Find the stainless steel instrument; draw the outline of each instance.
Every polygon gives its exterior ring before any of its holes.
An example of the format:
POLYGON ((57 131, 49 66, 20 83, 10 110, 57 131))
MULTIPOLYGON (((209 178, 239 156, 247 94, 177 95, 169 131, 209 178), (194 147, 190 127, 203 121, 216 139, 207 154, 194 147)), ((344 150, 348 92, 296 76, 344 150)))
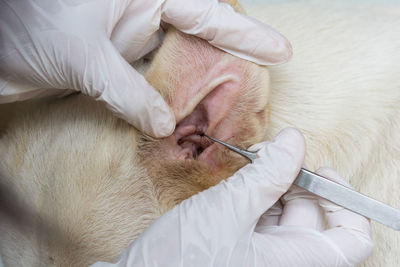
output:
MULTIPOLYGON (((329 180, 302 167, 294 183, 298 186, 314 194, 324 198, 334 203, 359 214, 374 220, 392 228, 400 232, 400 211, 351 189, 329 180)), ((253 152, 245 150, 204 134, 202 135, 214 141, 247 158, 252 162, 257 158, 257 152, 253 152)))

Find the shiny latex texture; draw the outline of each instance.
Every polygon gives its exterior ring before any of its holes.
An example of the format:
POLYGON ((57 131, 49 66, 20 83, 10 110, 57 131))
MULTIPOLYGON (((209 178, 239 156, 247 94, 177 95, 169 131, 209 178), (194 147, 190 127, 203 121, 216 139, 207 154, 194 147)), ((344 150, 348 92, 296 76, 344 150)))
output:
MULTIPOLYGON (((297 130, 289 128, 281 132, 273 142, 266 142, 255 145, 251 149, 259 149, 258 159, 242 168, 227 180, 186 200, 159 218, 132 243, 114 264, 102 262, 94 263, 94 267, 119 266, 239 266, 349 266, 356 265, 366 259, 372 250, 368 220, 363 217, 317 197, 291 185, 300 170, 305 154, 305 142, 303 137, 297 130), (328 229, 322 228, 325 214, 329 224, 328 229)), ((322 169, 318 172, 337 182, 347 185, 335 172, 329 169, 322 169)))
POLYGON ((163 32, 160 28, 161 21, 171 24, 182 31, 205 39, 213 45, 233 54, 260 64, 270 65, 287 61, 291 54, 291 47, 287 40, 268 26, 234 11, 232 7, 225 3, 220 3, 216 0, 114 0, 46 0, 28 1, 0 0, 0 103, 4 103, 50 95, 62 95, 75 90, 91 96, 106 103, 108 108, 116 115, 124 119, 139 129, 155 137, 169 136, 175 128, 175 120, 172 112, 162 98, 128 62, 134 62, 158 46, 163 37, 163 32), (68 92, 56 89, 73 89, 68 92))

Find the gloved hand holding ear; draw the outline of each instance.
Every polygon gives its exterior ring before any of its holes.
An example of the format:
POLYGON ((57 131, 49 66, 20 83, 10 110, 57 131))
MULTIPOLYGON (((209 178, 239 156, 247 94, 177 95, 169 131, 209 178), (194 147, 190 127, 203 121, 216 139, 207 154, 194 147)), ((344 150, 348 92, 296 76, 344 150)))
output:
MULTIPOLYGON (((272 266, 276 267, 297 266, 354 266, 364 261, 372 251, 368 220, 363 217, 294 187, 283 198, 283 210, 276 203, 290 187, 299 172, 303 162, 305 153, 305 142, 303 136, 295 129, 286 129, 279 134, 273 142, 265 142, 257 145, 260 149, 258 153, 259 158, 241 169, 225 181, 186 200, 159 218, 134 241, 114 264, 101 262, 95 263, 93 267, 122 266, 200 266, 238 266, 272 266), (323 212, 327 215, 329 225, 327 230, 323 228, 323 212)), ((318 173, 346 185, 342 178, 330 169, 323 169, 318 173)))
POLYGON ((169 136, 173 131, 175 126, 174 115, 161 97, 129 63, 142 57, 159 45, 164 35, 160 27, 161 21, 171 24, 182 31, 205 39, 213 45, 233 54, 260 64, 274 64, 287 61, 291 54, 291 49, 287 40, 268 26, 245 16, 237 13, 227 4, 212 0, 134 0, 126 1, 94 0, 22 1, 5 0, 0 2, 0 103, 6 103, 35 97, 65 93, 64 89, 73 89, 105 102, 110 110, 139 129, 155 137, 169 136))

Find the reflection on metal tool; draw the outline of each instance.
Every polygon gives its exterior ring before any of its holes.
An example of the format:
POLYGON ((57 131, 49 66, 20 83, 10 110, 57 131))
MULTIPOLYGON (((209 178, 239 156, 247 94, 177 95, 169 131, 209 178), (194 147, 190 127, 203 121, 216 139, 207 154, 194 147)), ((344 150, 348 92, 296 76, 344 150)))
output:
MULTIPOLYGON (((395 209, 383 203, 366 196, 351 189, 329 180, 321 176, 303 168, 302 168, 295 181, 294 184, 314 194, 324 198, 338 205, 388 226, 400 232, 400 210, 395 209)), ((214 141, 247 158, 252 162, 257 158, 257 152, 251 152, 229 144, 202 133, 202 135, 214 141)))

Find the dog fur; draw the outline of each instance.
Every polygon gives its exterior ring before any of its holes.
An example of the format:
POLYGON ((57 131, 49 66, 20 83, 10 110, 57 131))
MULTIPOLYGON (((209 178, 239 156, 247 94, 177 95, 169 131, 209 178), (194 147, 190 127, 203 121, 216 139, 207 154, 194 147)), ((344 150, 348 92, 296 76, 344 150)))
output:
MULTIPOLYGON (((141 138, 135 129, 115 118, 100 104, 82 96, 72 96, 65 99, 38 100, 25 103, 0 106, 0 175, 1 231, 0 251, 6 266, 87 265, 96 260, 112 260, 155 219, 176 203, 207 186, 193 185, 175 188, 173 193, 179 195, 170 202, 160 199, 161 193, 154 187, 147 170, 138 164, 141 138)), ((294 57, 289 63, 271 68, 270 122, 264 138, 269 139, 281 129, 288 126, 299 128, 307 139, 306 165, 311 170, 325 165, 333 167, 359 191, 400 209, 400 121, 399 117, 400 83, 399 77, 400 57, 400 9, 398 5, 387 4, 335 2, 289 2, 248 5, 247 12, 280 30, 293 43, 294 57)), ((375 250, 364 266, 400 266, 400 234, 372 221, 375 250)))
MULTIPOLYGON (((266 2, 245 6, 249 14, 271 25, 282 33, 291 41, 293 48, 293 59, 286 64, 270 68, 271 80, 271 119, 267 132, 266 139, 270 139, 281 129, 289 126, 299 128, 306 138, 307 146, 306 166, 312 171, 320 166, 330 166, 347 179, 356 190, 399 209, 400 205, 400 54, 400 6, 398 1, 281 1, 273 3, 266 2)), ((391 267, 400 266, 400 233, 378 223, 371 221, 372 233, 375 246, 372 255, 363 266, 374 267, 378 266, 391 267)))

